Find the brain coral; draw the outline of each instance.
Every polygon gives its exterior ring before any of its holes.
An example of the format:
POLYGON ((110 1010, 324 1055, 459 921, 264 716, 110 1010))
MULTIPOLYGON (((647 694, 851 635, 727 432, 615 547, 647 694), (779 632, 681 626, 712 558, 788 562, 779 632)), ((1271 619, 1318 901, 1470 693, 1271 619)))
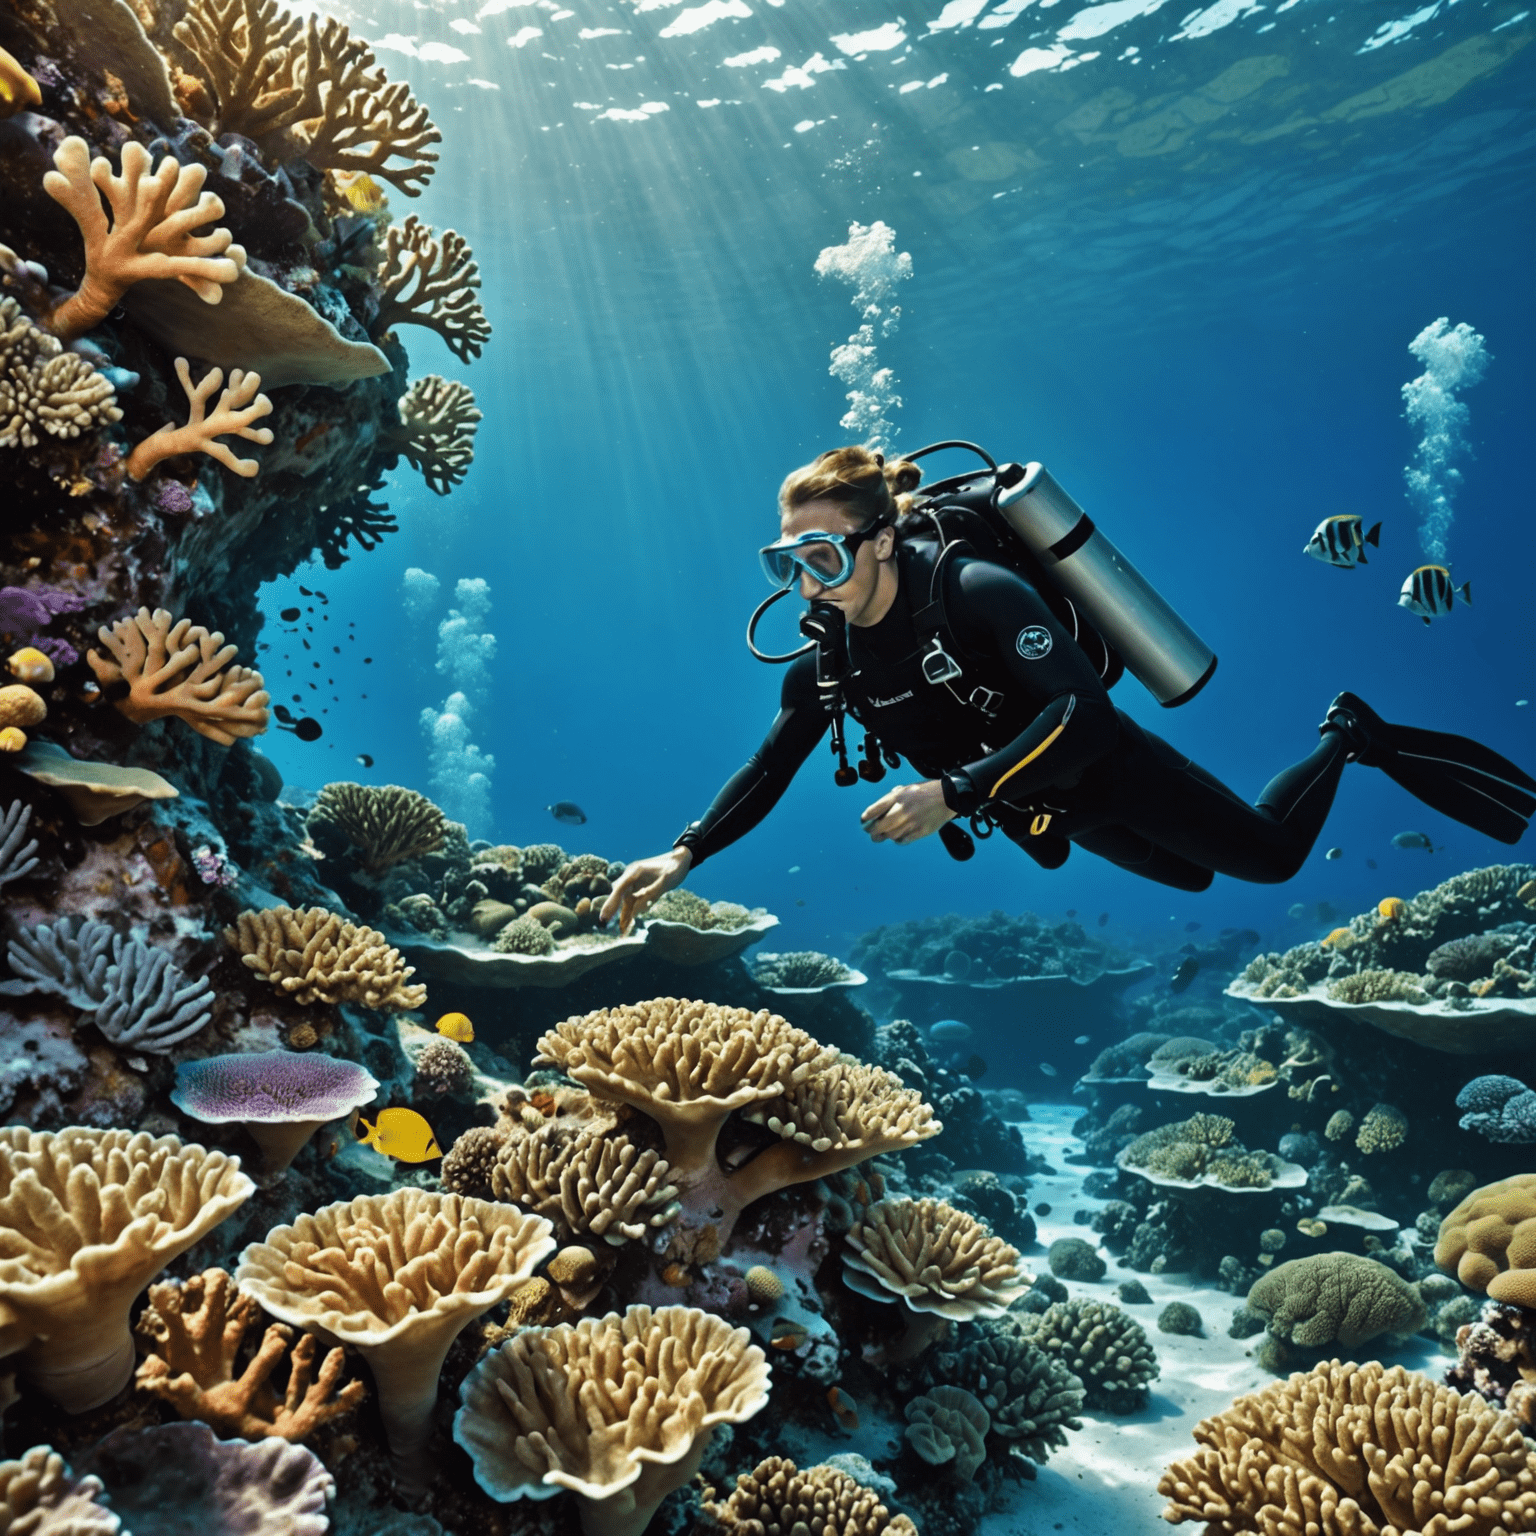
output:
POLYGON ((1437 1266, 1455 1272, 1461 1283, 1475 1290, 1484 1290, 1495 1300, 1519 1306, 1536 1307, 1536 1173, 1515 1176, 1474 1190, 1442 1221, 1434 1255, 1437 1266))
POLYGON ((1121 1309, 1108 1303, 1088 1300, 1070 1300, 1053 1304, 1039 1315, 1022 1317, 1018 1323, 1022 1333, 1047 1354, 1060 1361, 1082 1384, 1085 1403, 1091 1408, 1117 1413, 1133 1413, 1146 1404, 1148 1384, 1161 1373, 1153 1346, 1141 1325, 1121 1309))
POLYGON ((1352 1348, 1384 1334, 1411 1334, 1423 1325, 1427 1314, 1417 1291, 1390 1269, 1374 1260, 1341 1251, 1304 1257, 1278 1265, 1254 1284, 1247 1296, 1247 1306, 1268 1317, 1271 1334, 1302 1347, 1317 1348, 1336 1343, 1352 1348))

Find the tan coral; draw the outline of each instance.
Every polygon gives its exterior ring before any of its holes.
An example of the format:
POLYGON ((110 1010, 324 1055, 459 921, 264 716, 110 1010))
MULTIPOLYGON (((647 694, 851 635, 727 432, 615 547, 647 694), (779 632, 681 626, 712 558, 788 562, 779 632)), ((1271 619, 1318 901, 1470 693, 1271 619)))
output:
POLYGON ((110 657, 91 649, 86 659, 103 688, 128 683, 128 692, 115 706, 136 725, 173 715, 221 746, 262 733, 268 728, 268 695, 259 672, 234 663, 238 647, 225 644, 222 633, 209 631, 186 618, 175 621, 169 611, 143 609, 97 632, 110 657))
POLYGON ((207 304, 218 304, 224 286, 235 281, 244 263, 244 251, 225 227, 200 236, 193 232, 223 216, 225 206, 215 194, 202 190, 207 171, 201 164, 183 166, 168 154, 153 171, 150 152, 134 139, 123 144, 120 172, 115 175, 104 156, 93 159, 83 138, 67 136, 54 154, 55 168, 44 177, 44 190, 77 220, 85 246, 85 275, 78 290, 49 316, 49 328, 65 340, 84 334, 102 321, 136 282, 151 278, 177 279, 207 304), (110 223, 101 203, 104 195, 111 213, 110 223))
POLYGON ((122 418, 111 381, 81 356, 63 350, 59 339, 33 323, 13 296, 0 297, 0 447, 36 447, 40 432, 69 439, 122 418))
POLYGON ((1536 1309, 1536 1174, 1522 1174, 1472 1190, 1442 1221, 1434 1253, 1435 1264, 1456 1274, 1462 1284, 1507 1304, 1536 1309))
POLYGON ((426 987, 408 984, 414 971, 380 933, 368 927, 351 923, 323 908, 297 909, 277 907, 261 911, 247 910, 239 914, 236 927, 225 931, 225 938, 238 950, 243 964, 263 980, 300 1003, 352 1003, 373 1009, 409 1011, 425 1005, 426 987))
POLYGON ((1170 1500, 1163 1517, 1172 1522, 1201 1521, 1208 1536, 1315 1532, 1330 1536, 1407 1536, 1501 1536, 1536 1529, 1536 1451, 1523 1439, 1517 1422, 1471 1393, 1466 1396, 1399 1367, 1331 1361, 1242 1397, 1223 1413, 1201 1422, 1193 1432, 1201 1449, 1166 1469, 1157 1489, 1170 1500))
POLYGON ((430 490, 444 496, 465 477, 474 458, 474 439, 482 414, 476 406, 473 392, 467 385, 432 374, 415 380, 397 405, 400 429, 387 440, 389 445, 422 474, 430 490))
POLYGON ((845 1284, 864 1296, 884 1303, 902 1301, 912 1314, 904 1336, 878 1353, 885 1362, 899 1362, 923 1350, 943 1329, 944 1320, 965 1321, 1001 1316, 1033 1283, 1033 1277, 1021 1269, 1018 1252, 975 1218, 938 1200, 891 1198, 872 1204, 848 1231, 843 1259, 845 1284))
POLYGON ((58 792, 82 825, 93 826, 152 800, 177 798, 180 792, 166 780, 147 769, 81 761, 51 743, 30 742, 15 764, 19 772, 58 792))
POLYGON ((327 1206, 270 1232, 265 1242, 246 1247, 236 1274, 240 1287, 280 1320, 358 1348, 369 1365, 399 1479, 407 1490, 423 1488, 431 1472, 425 1456, 441 1367, 452 1341, 465 1326, 516 1291, 556 1246, 550 1223, 509 1206, 413 1188, 398 1188, 386 1196, 365 1196, 327 1206))
POLYGON ((0 48, 0 119, 8 118, 22 111, 32 110, 41 105, 42 97, 38 83, 7 50, 0 48))
POLYGON ((174 38, 192 55, 200 69, 207 105, 204 126, 247 137, 259 145, 301 120, 306 108, 319 104, 306 98, 304 20, 283 10, 272 0, 195 0, 173 27, 174 38))
POLYGON ((96 1476, 72 1477, 63 1457, 49 1446, 39 1445, 27 1450, 19 1460, 0 1461, 0 1532, 10 1536, 117 1536, 121 1528, 120 1518, 96 1500, 104 1486, 96 1476))
POLYGON ((376 277, 382 294, 376 324, 380 331, 402 324, 420 325, 436 330, 462 363, 479 356, 492 331, 474 291, 480 287, 479 271, 464 237, 450 228, 439 238, 412 213, 402 225, 390 225, 385 233, 384 252, 376 277))
POLYGON ((449 825, 442 811, 426 795, 398 785, 369 786, 343 781, 324 785, 307 820, 313 830, 316 823, 334 826, 360 854, 364 868, 374 873, 441 848, 449 825))
POLYGON ((316 1371, 317 1339, 305 1332, 293 1346, 293 1329, 279 1323, 268 1326, 252 1359, 237 1373, 238 1358, 248 1333, 260 1324, 261 1310, 255 1300, 236 1291, 229 1273, 214 1267, 181 1283, 165 1282, 149 1287, 149 1302, 134 1329, 150 1350, 135 1373, 138 1388, 169 1402, 183 1419, 201 1420, 223 1436, 252 1440, 275 1437, 302 1443, 317 1427, 349 1412, 367 1393, 360 1380, 339 1386, 346 1367, 342 1348, 331 1348, 316 1371), (287 1383, 281 1398, 269 1382, 274 1372, 292 1350, 287 1383))
POLYGON ((174 367, 189 402, 189 417, 186 426, 163 425, 133 448, 126 461, 127 472, 132 480, 141 482, 158 463, 178 455, 200 452, 212 457, 239 476, 252 479, 259 471, 259 461, 239 458, 220 438, 230 434, 266 446, 274 440, 272 430, 251 425, 272 412, 271 398, 260 392, 261 374, 234 368, 210 415, 207 411, 208 401, 223 382, 223 370, 215 366, 194 386, 186 357, 176 357, 174 367))
POLYGON ((705 1501, 703 1508, 714 1523, 737 1536, 839 1536, 917 1536, 917 1529, 906 1515, 892 1515, 877 1493, 845 1472, 825 1464, 802 1471, 790 1459, 773 1456, 759 1463, 751 1472, 739 1475, 735 1489, 725 1501, 705 1501))
POLYGON ((557 1286, 564 1304, 574 1313, 581 1313, 596 1300, 613 1266, 603 1261, 589 1248, 578 1245, 569 1245, 559 1250, 546 1266, 546 1275, 557 1286))
POLYGON ((135 1361, 128 1311, 141 1290, 163 1267, 233 1213, 255 1189, 236 1159, 171 1136, 71 1127, 56 1133, 10 1127, 0 1130, 0 1310, 15 1320, 12 1330, 30 1340, 21 1356, 22 1373, 73 1414, 108 1401, 127 1383, 135 1361))
POLYGON ((745 1422, 767 1405, 769 1380, 767 1361, 746 1330, 695 1308, 631 1306, 626 1312, 520 1334, 483 1359, 464 1381, 454 1434, 473 1459, 476 1479, 493 1498, 505 1502, 566 1489, 576 1494, 583 1528, 588 1536, 640 1536, 664 1496, 693 1477, 716 1424, 745 1422))
POLYGON ((4 751, 21 751, 27 744, 26 730, 40 723, 47 715, 46 702, 34 689, 23 684, 0 685, 0 731, 5 737, 4 751))

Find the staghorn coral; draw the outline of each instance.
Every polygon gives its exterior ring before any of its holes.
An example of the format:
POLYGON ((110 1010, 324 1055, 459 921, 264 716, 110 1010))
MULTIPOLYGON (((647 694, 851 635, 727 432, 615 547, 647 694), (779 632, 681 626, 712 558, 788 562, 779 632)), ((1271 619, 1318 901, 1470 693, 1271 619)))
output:
POLYGON ((256 459, 241 459, 220 438, 231 434, 264 446, 273 442, 272 430, 252 424, 272 412, 272 400, 260 391, 262 381, 260 373, 234 368, 210 415, 207 411, 208 402, 224 380, 223 369, 213 366, 198 384, 193 384, 187 358, 177 356, 174 368, 188 400, 189 415, 186 426, 163 425, 133 448, 126 461, 128 476, 141 482, 156 465, 175 456, 197 452, 207 454, 244 479, 254 477, 261 467, 256 459))
POLYGON ((504 923, 495 934, 491 947, 500 952, 535 956, 553 954, 556 943, 554 933, 536 918, 525 915, 504 923))
POLYGON ((1237 1399, 1231 1408, 1195 1427, 1196 1455, 1171 1465, 1157 1484, 1169 1501, 1163 1517, 1171 1522, 1204 1521, 1209 1536, 1313 1531, 1361 1536, 1388 1536, 1394 1532, 1456 1533, 1460 1536, 1500 1536, 1536 1526, 1536 1453, 1525 1444, 1515 1421, 1480 1402, 1397 1367, 1332 1361, 1237 1399))
POLYGON ((69 439, 121 419, 112 382, 84 357, 63 350, 58 338, 39 328, 24 314, 14 297, 0 298, 0 447, 35 447, 39 441, 38 432, 69 439))
POLYGON ((450 228, 439 238, 412 213, 402 225, 390 225, 385 231, 383 255, 375 277, 382 292, 376 326, 381 331, 400 324, 417 324, 436 330, 460 361, 467 362, 479 356, 492 331, 474 291, 480 287, 479 270, 465 238, 450 228))
POLYGON ((850 981, 856 974, 839 959, 816 951, 779 953, 759 952, 751 963, 753 978, 759 985, 770 988, 817 989, 850 981))
POLYGON ((120 1518, 97 1500, 104 1489, 99 1477, 73 1477, 62 1456, 45 1444, 27 1450, 19 1460, 0 1461, 0 1531, 9 1536, 117 1536, 121 1528, 120 1518))
POLYGON ((279 8, 272 0, 194 0, 173 27, 173 35, 201 69, 201 99, 184 90, 183 101, 220 134, 236 133, 259 144, 292 127, 319 106, 318 93, 306 92, 308 59, 299 44, 305 33, 304 22, 279 8))
POLYGON ((1161 1374, 1156 1353, 1143 1327, 1126 1312, 1108 1303, 1084 1299, 1073 1299, 1054 1303, 1042 1313, 1020 1317, 1017 1325, 1022 1335, 1050 1357, 1058 1361, 1081 1383, 1085 1405, 1099 1410, 1121 1414, 1136 1412, 1147 1403, 1148 1384, 1161 1374))
POLYGON ((242 963, 260 978, 300 1003, 354 1003, 371 1009, 410 1010, 425 1005, 426 987, 408 984, 415 968, 405 965, 401 956, 375 929, 350 923, 321 907, 299 910, 278 906, 264 911, 246 910, 239 914, 236 928, 225 929, 225 938, 238 950, 242 963))
POLYGON ((397 785, 370 786, 344 781, 324 785, 306 819, 311 835, 333 829, 358 852, 363 868, 373 873, 442 849, 449 822, 440 809, 422 793, 397 785))
POLYGON ((1377 1103, 1362 1117, 1356 1137, 1356 1147, 1368 1155, 1393 1150, 1407 1141, 1408 1119, 1401 1110, 1391 1104, 1377 1103))
POLYGON ((1472 1190, 1441 1222, 1433 1260, 1442 1269, 1454 1272, 1462 1284, 1473 1290, 1485 1291, 1492 1299, 1526 1307, 1536 1307, 1536 1174, 1522 1174, 1472 1190))
POLYGON ((134 1360, 128 1310, 146 1283, 176 1256, 233 1213, 255 1190, 235 1159, 168 1136, 74 1127, 55 1133, 8 1127, 0 1130, 0 1317, 15 1325, 23 1373, 73 1414, 108 1401, 129 1380, 134 1360))
POLYGON ((26 837, 33 808, 18 799, 12 801, 0 819, 0 888, 29 875, 39 864, 37 839, 26 837))
POLYGON ((984 1405, 967 1390, 954 1386, 934 1386, 927 1392, 907 1401, 905 1408, 907 1423, 905 1438, 923 1461, 932 1466, 952 1464, 956 1475, 963 1481, 970 1482, 986 1458, 985 1438, 991 1427, 990 1414, 984 1405))
POLYGON ((237 646, 225 644, 222 633, 209 631, 185 618, 176 621, 166 609, 151 611, 146 607, 97 631, 100 640, 110 653, 110 658, 93 649, 86 654, 88 663, 103 689, 127 683, 127 695, 116 700, 116 708, 138 726, 169 716, 177 717, 207 738, 223 746, 267 731, 269 698, 260 672, 234 664, 237 646))
POLYGON ((406 1489, 421 1487, 428 1470, 425 1460, 439 1373, 452 1340, 471 1321, 510 1296, 556 1247, 549 1222, 504 1205, 401 1187, 384 1196, 362 1196, 301 1215, 244 1250, 236 1276, 239 1286, 279 1319, 299 1328, 316 1329, 358 1349, 370 1366, 397 1473, 406 1489))
POLYGON ((664 1496, 694 1475, 716 1424, 746 1422, 767 1404, 769 1375, 766 1359, 745 1328, 733 1329, 720 1318, 693 1308, 631 1306, 626 1312, 518 1334, 482 1360, 464 1381, 454 1437, 470 1453, 479 1485, 498 1501, 548 1497, 564 1488, 575 1493, 587 1536, 640 1536, 664 1496))
POLYGON ((292 1329, 282 1324, 268 1325, 254 1354, 237 1374, 239 1358, 249 1333, 260 1325, 261 1309, 251 1297, 238 1293, 228 1272, 214 1267, 180 1282, 163 1282, 149 1287, 148 1303, 134 1328, 148 1350, 134 1377, 138 1388, 171 1404, 182 1419, 200 1420, 222 1435, 254 1440, 275 1437, 299 1443, 321 1426, 351 1411, 367 1393, 362 1381, 339 1385, 346 1367, 342 1348, 329 1349, 316 1372, 317 1339, 305 1332, 294 1346, 292 1329), (288 1381, 280 1397, 270 1380, 283 1360, 289 1359, 288 1381))
POLYGON ((444 496, 466 476, 474 458, 474 439, 483 413, 476 407, 474 393, 467 385, 432 374, 416 379, 398 402, 399 430, 388 439, 389 446, 421 473, 431 491, 444 496))
POLYGON ((702 1508, 714 1524, 737 1536, 792 1536, 809 1531, 816 1536, 917 1536, 917 1529, 906 1515, 892 1515, 876 1493, 846 1472, 825 1464, 802 1471, 789 1459, 775 1456, 763 1460, 750 1472, 739 1475, 734 1489, 725 1501, 707 1499, 702 1508))
POLYGON ((85 248, 85 275, 78 290, 55 309, 47 322, 56 336, 66 340, 84 335, 104 320, 133 285, 145 279, 175 279, 208 304, 218 304, 225 286, 235 282, 244 267, 245 253, 225 227, 200 236, 193 232, 223 216, 223 201, 203 188, 208 169, 200 163, 182 166, 169 154, 153 170, 150 152, 134 139, 122 145, 120 173, 114 174, 106 157, 92 158, 86 141, 73 135, 64 138, 53 156, 55 168, 44 177, 44 191, 70 213, 80 228, 85 248), (101 207, 104 196, 111 216, 101 207))
POLYGON ((1307 1256, 1280 1264, 1258 1279, 1247 1294, 1247 1306, 1267 1318, 1270 1333, 1275 1337, 1304 1348, 1316 1349, 1338 1344, 1350 1349, 1383 1335, 1408 1335, 1417 1331, 1427 1319, 1424 1304, 1416 1289, 1378 1261, 1342 1251, 1307 1256))

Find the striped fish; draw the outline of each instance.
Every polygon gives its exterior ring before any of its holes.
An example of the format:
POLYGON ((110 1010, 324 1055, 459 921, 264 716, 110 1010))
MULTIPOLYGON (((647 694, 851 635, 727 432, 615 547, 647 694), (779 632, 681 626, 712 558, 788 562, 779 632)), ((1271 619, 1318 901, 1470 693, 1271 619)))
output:
POLYGON ((1420 616, 1427 626, 1434 617, 1450 614, 1455 596, 1459 595, 1464 603, 1471 605, 1470 582, 1455 587, 1447 567, 1432 564, 1419 567, 1404 581, 1398 601, 1399 605, 1420 616))
POLYGON ((1379 548, 1380 521, 1367 532, 1362 532, 1363 517, 1352 514, 1342 514, 1326 518, 1319 524, 1304 549, 1305 553, 1320 561, 1339 568, 1351 569, 1358 565, 1366 565, 1364 547, 1367 543, 1379 548))

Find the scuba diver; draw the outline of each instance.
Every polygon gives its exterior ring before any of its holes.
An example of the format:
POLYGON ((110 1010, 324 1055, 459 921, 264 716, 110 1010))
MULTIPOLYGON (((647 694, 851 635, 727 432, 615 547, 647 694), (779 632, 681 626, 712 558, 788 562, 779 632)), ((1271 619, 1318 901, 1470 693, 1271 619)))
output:
POLYGON ((945 441, 892 462, 862 447, 835 448, 788 476, 779 494, 781 536, 759 553, 775 592, 754 613, 746 638, 759 660, 788 663, 777 716, 761 746, 665 854, 630 864, 603 905, 603 922, 618 914, 622 929, 700 863, 762 822, 829 729, 838 785, 878 781, 904 757, 922 778, 889 791, 863 810, 861 824, 873 840, 906 844, 937 832, 954 858, 970 858, 976 837, 1000 831, 1045 869, 1061 867, 1074 844, 1144 878, 1191 893, 1206 890, 1216 873, 1251 882, 1283 883, 1297 873, 1320 833, 1347 762, 1378 767, 1429 806, 1502 842, 1517 842, 1536 806, 1536 781, 1499 754, 1465 737, 1383 722, 1358 696, 1341 692, 1329 707, 1314 750, 1274 778, 1253 805, 1113 705, 1108 689, 1129 669, 1168 707, 1186 702, 1210 679, 1217 659, 1041 465, 998 464, 974 444, 945 441), (799 622, 807 644, 783 657, 763 654, 754 639, 766 609, 795 591, 811 605, 799 622), (938 482, 918 496, 920 457, 947 448, 965 448, 985 461, 985 469, 938 482), (867 731, 857 768, 847 761, 846 715, 867 731))

